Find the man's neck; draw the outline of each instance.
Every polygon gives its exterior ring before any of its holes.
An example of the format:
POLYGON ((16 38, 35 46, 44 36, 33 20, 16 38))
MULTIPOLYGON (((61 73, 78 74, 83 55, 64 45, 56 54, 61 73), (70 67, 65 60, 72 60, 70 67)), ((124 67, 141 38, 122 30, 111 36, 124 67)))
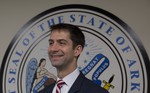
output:
POLYGON ((73 67, 75 68, 72 68, 68 70, 69 69, 61 70, 57 69, 57 74, 58 78, 62 79, 66 76, 73 72, 77 67, 73 67))

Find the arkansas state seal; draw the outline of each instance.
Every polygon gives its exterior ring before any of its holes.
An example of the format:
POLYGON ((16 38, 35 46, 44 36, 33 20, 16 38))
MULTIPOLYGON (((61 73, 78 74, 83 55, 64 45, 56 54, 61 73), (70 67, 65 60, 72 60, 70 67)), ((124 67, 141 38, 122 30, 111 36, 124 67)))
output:
POLYGON ((76 25, 80 27, 84 34, 86 40, 85 47, 78 61, 78 68, 84 75, 90 79, 95 83, 100 86, 104 88, 111 93, 149 93, 150 79, 150 63, 146 52, 142 44, 139 39, 136 35, 134 31, 125 23, 120 19, 114 15, 102 9, 87 5, 72 4, 74 5, 65 5, 52 8, 45 11, 37 15, 24 25, 18 32, 11 42, 6 52, 2 63, 1 72, 1 84, 0 93, 36 93, 40 90, 52 83, 56 80, 56 69, 52 66, 50 61, 48 57, 48 51, 47 53, 48 45, 48 40, 51 33, 50 30, 50 26, 56 24, 63 23, 67 23, 76 25), (38 73, 42 73, 44 76, 37 77, 38 73))

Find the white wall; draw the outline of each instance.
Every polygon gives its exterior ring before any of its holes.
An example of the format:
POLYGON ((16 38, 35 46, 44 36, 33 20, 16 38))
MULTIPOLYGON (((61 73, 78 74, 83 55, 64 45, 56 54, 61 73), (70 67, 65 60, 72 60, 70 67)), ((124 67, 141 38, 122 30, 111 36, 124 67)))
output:
POLYGON ((103 9, 107 11, 112 13, 118 17, 130 26, 135 32, 142 42, 149 56, 150 56, 150 30, 149 32, 150 24, 150 1, 148 0, 103 0, 28 0, 24 1, 20 0, 8 0, 10 1, 4 0, 6 1, 0 1, 0 65, 1 65, 5 52, 9 44, 15 35, 22 26, 32 18, 38 14, 46 10, 56 6, 67 4, 86 4, 98 7, 103 9))

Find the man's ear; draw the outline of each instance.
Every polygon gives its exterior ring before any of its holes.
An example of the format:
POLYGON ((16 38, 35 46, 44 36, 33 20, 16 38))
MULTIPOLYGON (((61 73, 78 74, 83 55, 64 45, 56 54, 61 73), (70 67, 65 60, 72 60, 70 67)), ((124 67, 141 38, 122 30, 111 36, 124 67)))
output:
POLYGON ((79 56, 81 53, 83 49, 84 48, 80 45, 77 45, 74 52, 75 54, 75 56, 79 56))

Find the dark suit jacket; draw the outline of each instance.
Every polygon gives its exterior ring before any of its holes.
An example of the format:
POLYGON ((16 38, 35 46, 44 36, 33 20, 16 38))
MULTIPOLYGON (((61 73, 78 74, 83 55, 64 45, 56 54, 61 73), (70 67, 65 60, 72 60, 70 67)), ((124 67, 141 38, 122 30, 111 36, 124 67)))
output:
MULTIPOLYGON (((71 88, 70 89, 68 93, 108 93, 108 91, 107 91, 101 87, 95 84, 90 80, 85 77, 81 72, 78 77, 75 81, 71 88)), ((41 91, 38 93, 52 93, 53 89, 55 85, 55 83, 54 83, 49 86, 45 88, 41 91)))

